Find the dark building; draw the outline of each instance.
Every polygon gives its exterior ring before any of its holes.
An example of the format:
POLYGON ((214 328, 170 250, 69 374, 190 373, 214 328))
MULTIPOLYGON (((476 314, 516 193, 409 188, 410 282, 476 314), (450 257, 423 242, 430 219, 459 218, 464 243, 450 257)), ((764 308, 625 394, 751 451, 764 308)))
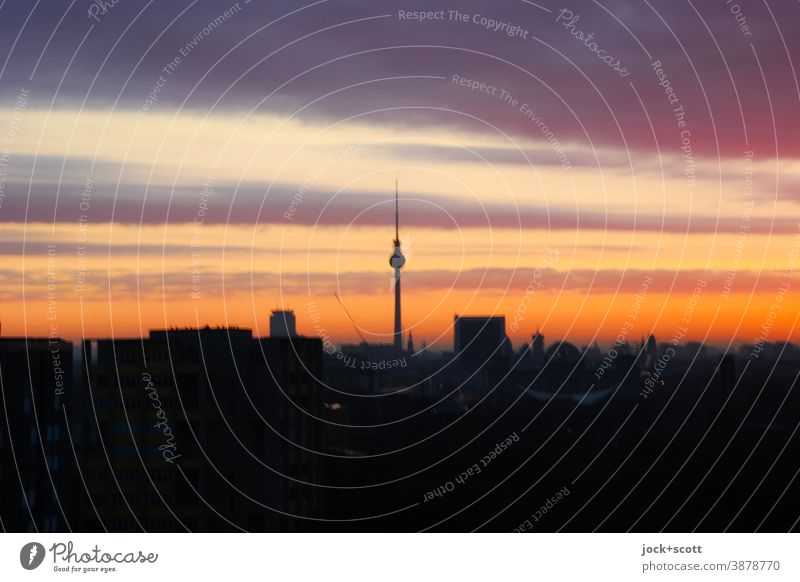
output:
MULTIPOLYGON (((450 353, 409 359, 406 366, 380 366, 381 358, 398 354, 392 346, 361 345, 325 356, 318 338, 253 338, 250 330, 207 328, 154 331, 145 339, 87 341, 81 353, 87 378, 70 386, 72 345, 57 339, 0 339, 0 374, 3 409, 0 434, 0 524, 7 531, 416 531, 429 528, 439 531, 512 530, 564 484, 569 484, 569 503, 581 511, 552 511, 535 523, 537 531, 699 530, 796 530, 799 447, 796 437, 800 399, 796 390, 799 350, 782 342, 779 362, 757 352, 704 354, 695 344, 692 357, 675 356, 654 371, 644 370, 645 344, 631 354, 556 342, 546 349, 539 333, 519 357, 541 350, 542 367, 516 361, 503 375, 471 374, 480 381, 465 387, 463 371, 450 353), (463 472, 509 439, 514 443, 468 480, 463 472), (460 483, 452 492, 421 502, 450 480, 460 483), (630 495, 647 487, 660 488, 660 496, 630 495)), ((463 321, 458 326, 462 352, 471 337, 489 341, 463 321)), ((490 355, 485 369, 499 367, 490 355)), ((503 341, 498 327, 492 341, 503 341)))
POLYGON ((542 367, 545 361, 544 336, 537 330, 536 334, 532 338, 530 349, 531 356, 533 365, 537 367, 542 367))
POLYGON ((461 366, 478 368, 491 361, 506 360, 510 351, 510 343, 506 335, 504 316, 463 316, 455 315, 454 320, 454 353, 461 366))
POLYGON ((1 525, 4 531, 19 532, 49 532, 64 531, 70 527, 69 514, 79 483, 71 478, 72 455, 63 406, 72 382, 72 344, 57 338, 2 338, 0 342, 0 407, 2 411, 0 422, 0 495, 2 499, 1 525))
POLYGON ((271 311, 269 323, 270 325, 270 337, 274 338, 285 337, 297 337, 296 326, 296 317, 293 310, 276 310, 271 311))
POLYGON ((650 334, 645 345, 643 342, 642 349, 644 355, 643 368, 647 370, 652 370, 659 356, 658 344, 654 335, 650 334))
POLYGON ((292 338, 253 339, 250 329, 203 328, 151 331, 149 339, 86 341, 84 354, 89 372, 88 383, 96 421, 90 424, 87 440, 91 452, 82 458, 96 508, 83 508, 84 530, 107 528, 111 531, 276 531, 302 527, 303 521, 290 516, 313 517, 318 511, 314 487, 302 485, 315 482, 316 476, 306 451, 318 451, 313 424, 313 388, 321 373, 321 343, 318 339, 292 338))

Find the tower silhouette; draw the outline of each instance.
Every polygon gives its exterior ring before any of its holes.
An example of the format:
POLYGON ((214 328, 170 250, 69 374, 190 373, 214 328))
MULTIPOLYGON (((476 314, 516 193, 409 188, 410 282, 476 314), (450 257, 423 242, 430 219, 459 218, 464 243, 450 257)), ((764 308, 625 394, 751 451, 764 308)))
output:
POLYGON ((394 250, 389 260, 389 264, 394 270, 395 313, 394 314, 394 345, 398 350, 402 350, 403 338, 401 316, 401 284, 400 275, 401 269, 404 265, 406 260, 401 251, 401 244, 399 238, 399 187, 396 179, 395 214, 395 225, 396 229, 394 242, 394 250))

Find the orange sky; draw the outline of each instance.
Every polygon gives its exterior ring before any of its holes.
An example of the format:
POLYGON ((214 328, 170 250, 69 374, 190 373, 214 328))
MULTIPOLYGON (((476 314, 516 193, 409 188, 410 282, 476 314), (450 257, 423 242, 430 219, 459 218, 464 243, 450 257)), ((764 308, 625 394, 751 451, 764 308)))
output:
MULTIPOLYGON (((443 130, 434 134, 388 126, 348 124, 333 127, 266 116, 154 115, 141 125, 130 112, 30 110, 14 145, 15 157, 97 162, 90 172, 76 170, 67 186, 43 164, 36 188, 59 192, 59 209, 79 207, 87 174, 95 183, 85 224, 74 220, 5 222, 0 233, 2 335, 47 335, 52 324, 62 337, 137 336, 152 328, 210 324, 247 326, 264 336, 270 308, 295 308, 300 332, 314 336, 308 305, 313 300, 325 329, 336 342, 356 341, 356 333, 332 294, 337 291, 370 341, 389 341, 393 315, 388 261, 393 235, 391 222, 383 227, 353 216, 350 223, 312 225, 307 201, 298 205, 299 221, 266 214, 248 224, 223 221, 151 223, 107 222, 95 210, 104 202, 112 203, 123 185, 149 183, 149 197, 193 208, 203 200, 203 182, 213 175, 214 185, 235 182, 303 184, 318 197, 344 192, 357 200, 367 192, 384 192, 391 203, 393 176, 399 177, 403 192, 436 200, 428 212, 447 218, 457 203, 477 214, 485 204, 522 209, 524 221, 536 206, 556 213, 576 208, 597 214, 631 212, 636 216, 721 218, 734 226, 716 232, 658 228, 602 229, 595 223, 575 229, 456 224, 456 229, 416 225, 424 215, 405 215, 400 234, 408 261, 403 276, 404 328, 444 350, 451 346, 453 314, 504 314, 510 338, 519 344, 540 327, 549 339, 610 342, 624 327, 632 341, 652 331, 666 341, 675 334, 699 279, 708 281, 688 322, 686 337, 719 343, 748 342, 764 332, 768 340, 800 339, 795 323, 799 305, 794 274, 800 239, 788 228, 772 231, 762 225, 792 216, 793 206, 764 191, 747 192, 741 160, 725 160, 725 176, 707 177, 689 194, 684 178, 613 168, 538 166, 510 163, 481 163, 392 154, 402 144, 504 149, 511 146, 505 138, 443 130), (629 316, 642 280, 654 277, 633 319, 629 316), (533 294, 525 292, 534 276, 540 284, 533 294), (738 230, 758 219, 762 227, 738 230), (56 245, 48 263, 47 244, 56 245)), ((6 206, 26 193, 9 185, 25 172, 10 167, 6 206)), ((774 171, 774 160, 755 160, 755 172, 774 171)), ((226 206, 212 197, 207 202, 218 218, 225 215, 226 206)), ((800 172, 798 165, 788 161, 781 166, 788 177, 800 172)), ((512 144, 532 151, 545 146, 532 141, 512 144)), ((682 163, 666 153, 658 163, 682 163)))

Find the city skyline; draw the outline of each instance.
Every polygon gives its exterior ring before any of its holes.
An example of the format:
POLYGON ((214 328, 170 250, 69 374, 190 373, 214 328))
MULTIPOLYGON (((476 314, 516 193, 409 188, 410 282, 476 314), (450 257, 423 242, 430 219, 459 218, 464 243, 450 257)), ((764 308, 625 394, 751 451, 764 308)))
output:
MULTIPOLYGON (((792 577, 791 556, 771 541, 739 536, 721 544, 715 534, 798 531, 800 484, 800 82, 800 2, 668 0, 478 1, 252 0, 77 0, 65 3, 0 0, 0 530, 16 534, 7 539, 13 572, 110 573, 159 579, 175 568, 245 579, 253 572, 301 578, 318 565, 335 579, 371 579, 383 572, 372 549, 352 568, 326 535, 422 532, 621 533, 646 537, 604 555, 593 572, 619 581, 652 572, 762 571, 792 577), (206 558, 167 535, 130 539, 160 563, 137 564, 101 557, 128 555, 128 534, 139 533, 315 533, 324 535, 251 556, 223 543, 206 558), (51 546, 30 541, 38 534, 93 535, 91 543, 57 541, 51 546), (701 536, 681 546, 655 533, 701 536)), ((501 552, 481 562, 447 565, 448 539, 432 549, 399 548, 419 570, 442 575, 506 578, 542 573, 565 577, 587 561, 563 560, 595 541, 567 542, 538 566, 521 570, 501 552)))
MULTIPOLYGON (((734 280, 743 280, 742 274, 734 270, 724 273, 687 272, 691 279, 666 281, 662 272, 631 270, 619 274, 614 302, 628 304, 628 313, 616 313, 609 319, 612 309, 595 316, 608 320, 604 326, 587 318, 580 322, 568 315, 569 326, 565 325, 557 310, 564 297, 570 295, 570 280, 586 276, 585 272, 560 273, 556 268, 562 253, 556 248, 546 248, 532 269, 528 269, 529 277, 524 292, 484 308, 477 308, 482 302, 473 295, 466 303, 474 308, 460 316, 506 316, 510 322, 508 337, 517 345, 526 343, 532 336, 532 328, 544 329, 546 322, 562 340, 589 345, 611 341, 623 330, 626 336, 675 333, 674 319, 680 315, 686 325, 679 337, 721 347, 746 345, 761 342, 795 341, 797 322, 777 317, 786 309, 793 310, 794 297, 790 293, 794 267, 800 252, 800 234, 794 240, 787 256, 789 267, 773 278, 759 274, 755 279, 768 280, 776 291, 762 307, 752 295, 738 300, 762 308, 759 319, 744 328, 739 336, 713 335, 710 323, 725 317, 724 307, 733 312, 737 309, 737 295, 732 292, 734 280), (670 305, 663 296, 658 304, 657 277, 684 301, 682 305, 670 305), (703 299, 717 306, 718 313, 704 313, 698 307, 703 299), (593 335, 585 336, 573 328, 577 322, 593 330, 593 335), (642 315, 650 313, 647 308, 658 311, 653 321, 642 315), (540 323, 530 323, 549 309, 540 323), (559 286, 548 290, 545 279, 559 286), (513 312, 501 311, 516 302, 513 312), (692 335, 690 325, 693 321, 696 332, 692 335), (633 292, 635 280, 640 279, 637 289, 633 292), (693 284, 690 294, 687 286, 693 284)), ((325 329, 336 332, 341 343, 359 342, 403 344, 410 332, 426 343, 431 351, 446 351, 453 338, 453 325, 443 323, 443 309, 428 311, 419 318, 430 323, 426 326, 415 323, 408 328, 402 325, 399 273, 406 260, 400 248, 399 225, 399 185, 395 178, 393 254, 389 262, 394 269, 389 290, 394 299, 394 329, 390 332, 379 331, 389 319, 385 314, 365 312, 360 304, 357 320, 353 318, 339 294, 344 286, 324 295, 307 295, 305 314, 283 299, 283 307, 272 307, 273 311, 287 309, 300 317, 294 322, 301 336, 311 337, 319 335, 320 305, 326 305, 326 312, 335 323, 327 323, 325 329), (397 255, 401 262, 394 266, 397 255), (374 327, 361 326, 365 322, 374 327)), ((154 328, 199 328, 210 324, 196 317, 194 321, 181 319, 156 324, 140 319, 140 335, 131 334, 128 326, 118 336, 100 333, 78 335, 74 333, 74 311, 65 317, 59 317, 60 294, 56 291, 64 286, 55 280, 55 265, 58 260, 58 245, 51 243, 46 246, 47 305, 42 311, 46 320, 25 328, 26 334, 6 333, 11 336, 47 336, 78 340, 88 337, 143 337, 154 328)), ((257 335, 266 336, 268 327, 262 323, 254 305, 264 303, 254 290, 249 307, 255 312, 251 319, 241 317, 212 323, 217 327, 252 328, 257 335)), ((198 301, 202 296, 200 281, 206 277, 194 270, 186 285, 191 282, 189 297, 197 315, 198 301)), ((406 310, 416 314, 421 310, 415 303, 420 294, 428 300, 430 287, 423 281, 422 291, 416 294, 414 287, 406 291, 406 310)), ((359 286, 375 289, 380 278, 368 271, 358 277, 359 286)), ((76 271, 75 293, 82 301, 85 290, 86 272, 76 271)), ((231 308, 238 304, 225 301, 223 307, 225 315, 241 312, 231 308)), ((180 300, 163 297, 164 312, 168 303, 180 304, 180 300)), ((582 296, 584 306, 597 298, 582 296)), ((424 255, 416 254, 415 263, 424 263, 424 255)), ((378 307, 385 302, 378 296, 373 301, 378 307)), ((3 329, 4 313, 0 313, 0 335, 3 329)), ((193 251, 192 264, 196 270, 196 251, 193 251)), ((606 305, 607 297, 601 295, 599 301, 606 305)), ((204 186, 204 199, 208 198, 209 190, 204 186)), ((192 238, 190 248, 195 248, 196 238, 192 238)), ((84 246, 78 245, 78 260, 84 246)), ((415 279, 413 269, 409 274, 413 283, 415 279)), ((81 321, 82 331, 87 328, 86 322, 81 321)), ((525 275, 525 270, 519 269, 517 275, 525 275)), ((114 312, 109 312, 109 325, 114 312)))
POLYGON ((671 336, 699 280, 708 281, 694 311, 688 337, 718 344, 751 342, 766 330, 770 339, 800 340, 793 314, 800 311, 798 295, 781 289, 795 275, 800 238, 797 220, 797 134, 789 120, 799 85, 783 72, 797 40, 762 34, 751 48, 754 31, 771 29, 788 8, 783 6, 743 17, 708 7, 698 8, 706 25, 679 26, 684 11, 667 3, 644 7, 612 6, 629 20, 615 21, 591 2, 569 10, 523 4, 486 9, 469 3, 420 21, 417 11, 358 6, 316 8, 329 27, 312 32, 306 19, 279 3, 267 7, 244 3, 221 12, 212 6, 170 7, 156 17, 120 3, 90 21, 98 25, 80 46, 86 14, 69 13, 51 39, 41 37, 43 14, 6 6, 2 25, 11 39, 19 26, 37 51, 15 52, 3 68, 0 114, 0 223, 0 313, 5 334, 46 335, 54 323, 63 337, 142 336, 147 329, 210 322, 259 328, 268 309, 293 305, 303 334, 311 334, 308 306, 312 301, 329 331, 348 342, 359 338, 332 293, 337 292, 372 342, 390 341, 393 331, 385 271, 386 239, 393 209, 386 184, 403 182, 404 250, 415 266, 404 273, 404 329, 431 342, 450 332, 452 313, 503 314, 513 320, 537 271, 535 300, 509 337, 519 344, 538 326, 576 343, 604 342, 619 333, 644 278, 653 277, 634 332, 671 336), (118 38, 147 33, 154 22, 176 18, 141 59, 122 44, 109 54, 102 50, 118 38), (693 60, 684 63, 660 29, 671 22, 693 60), (317 68, 308 68, 308 54, 325 54, 331 45, 343 51, 317 68), (595 44, 618 62, 607 68, 580 37, 591 34, 595 44), (86 70, 100 71, 89 93, 83 82, 86 70), (302 32, 299 46, 279 44, 302 32), (517 64, 536 54, 535 68, 517 64), (458 48, 466 33, 473 46, 458 48))

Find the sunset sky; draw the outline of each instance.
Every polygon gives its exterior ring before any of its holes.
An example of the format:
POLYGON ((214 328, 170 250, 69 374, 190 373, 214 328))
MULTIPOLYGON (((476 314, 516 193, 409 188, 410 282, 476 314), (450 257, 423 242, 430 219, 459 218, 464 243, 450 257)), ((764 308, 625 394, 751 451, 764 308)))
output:
POLYGON ((518 345, 540 328, 547 338, 608 345, 629 320, 631 341, 651 333, 668 342, 685 318, 686 338, 722 344, 800 339, 797 327, 800 243, 800 88, 793 67, 800 52, 797 4, 739 1, 739 13, 723 1, 481 2, 288 2, 120 1, 92 18, 88 0, 66 3, 0 2, 0 106, 0 315, 3 336, 58 334, 67 338, 137 336, 165 326, 239 325, 265 336, 271 308, 294 308, 300 333, 313 336, 310 310, 321 313, 321 324, 337 343, 358 338, 334 294, 338 294, 369 341, 390 342, 392 328, 391 255, 395 178, 400 186, 404 329, 442 350, 451 347, 453 314, 505 314, 510 338, 518 345), (435 12, 424 22, 407 17, 419 9, 435 12), (600 56, 610 56, 626 68, 624 76, 600 56))

